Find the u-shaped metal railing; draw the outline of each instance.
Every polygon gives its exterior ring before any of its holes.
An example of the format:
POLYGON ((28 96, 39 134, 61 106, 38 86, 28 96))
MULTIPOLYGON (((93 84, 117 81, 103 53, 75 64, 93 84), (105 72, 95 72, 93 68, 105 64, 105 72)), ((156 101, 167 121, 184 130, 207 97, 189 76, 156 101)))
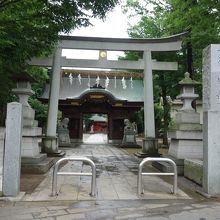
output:
POLYGON ((93 196, 95 196, 96 188, 96 167, 93 161, 90 159, 86 157, 76 157, 72 158, 62 158, 55 163, 53 172, 52 187, 52 196, 58 195, 57 190, 57 175, 65 175, 82 176, 92 176, 91 185, 91 191, 90 195, 93 196), (86 162, 91 166, 92 170, 92 172, 90 173, 66 172, 58 172, 59 165, 65 161, 79 161, 86 162))
POLYGON ((144 190, 142 186, 142 176, 148 176, 146 175, 153 176, 151 175, 160 176, 166 176, 164 175, 170 176, 174 176, 173 189, 173 193, 176 194, 177 192, 177 169, 176 165, 174 161, 168 158, 153 158, 149 157, 144 159, 143 159, 141 163, 139 164, 138 173, 138 187, 137 191, 138 195, 143 194, 144 192, 144 190), (173 168, 174 172, 165 173, 155 172, 149 172, 143 173, 142 170, 144 165, 148 162, 154 162, 152 161, 163 162, 167 162, 173 165, 173 168))

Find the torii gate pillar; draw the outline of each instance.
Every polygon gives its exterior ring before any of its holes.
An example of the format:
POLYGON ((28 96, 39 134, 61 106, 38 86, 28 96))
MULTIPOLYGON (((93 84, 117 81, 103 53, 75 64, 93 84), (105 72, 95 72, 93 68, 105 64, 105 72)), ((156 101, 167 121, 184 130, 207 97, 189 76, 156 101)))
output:
POLYGON ((142 154, 144 155, 146 154, 152 156, 156 154, 157 154, 157 139, 155 139, 155 131, 154 110, 153 89, 152 68, 152 64, 151 51, 147 49, 144 53, 143 57, 144 63, 144 123, 145 131, 144 129, 145 138, 143 139, 143 143, 142 154))
POLYGON ((58 150, 58 141, 56 133, 57 125, 58 105, 59 100, 60 80, 61 61, 62 49, 58 47, 54 52, 52 68, 51 77, 51 82, 49 102, 48 113, 47 121, 46 136, 43 140, 43 146, 42 151, 47 154, 53 156, 62 156, 65 154, 64 153, 58 150))

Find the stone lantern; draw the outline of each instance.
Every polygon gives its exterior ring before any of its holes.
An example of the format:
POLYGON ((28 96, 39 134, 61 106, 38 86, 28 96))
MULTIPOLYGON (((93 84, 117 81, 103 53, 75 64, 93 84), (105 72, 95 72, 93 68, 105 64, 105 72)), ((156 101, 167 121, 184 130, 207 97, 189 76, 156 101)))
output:
POLYGON ((36 82, 28 73, 22 71, 22 73, 14 75, 13 79, 16 83, 16 87, 12 91, 19 97, 19 101, 22 105, 23 125, 22 137, 21 158, 21 171, 24 173, 45 173, 50 167, 53 163, 51 159, 47 158, 46 154, 41 153, 41 148, 40 146, 42 134, 42 128, 38 127, 38 121, 35 120, 35 111, 31 107, 28 102, 29 97, 35 93, 31 88, 31 83, 36 82))
POLYGON ((176 96, 182 101, 183 105, 181 109, 176 113, 174 120, 174 126, 169 130, 168 135, 171 139, 171 141, 169 149, 168 156, 175 161, 178 167, 178 173, 183 174, 184 163, 184 159, 203 159, 203 153, 202 130, 202 126, 200 123, 200 114, 196 110, 192 108, 192 102, 200 96, 195 93, 194 86, 199 83, 193 80, 189 77, 189 73, 185 73, 185 78, 179 82, 180 88, 180 95, 176 96))
POLYGON ((23 119, 23 127, 28 127, 32 126, 37 127, 37 121, 34 120, 35 116, 35 112, 31 107, 28 102, 29 97, 34 94, 34 92, 31 88, 31 83, 36 82, 36 81, 25 72, 23 72, 13 77, 13 81, 14 79, 16 82, 16 88, 12 89, 13 93, 17 95, 19 99, 19 103, 23 104, 22 105, 23 119))
POLYGON ((23 73, 23 74, 16 77, 13 77, 14 80, 16 80, 16 88, 12 90, 19 98, 19 102, 21 103, 23 107, 29 107, 30 109, 30 106, 28 102, 28 98, 32 95, 34 94, 34 92, 31 88, 31 83, 35 82, 35 80, 33 78, 29 76, 25 73, 23 73))
POLYGON ((196 81, 191 79, 188 72, 185 73, 185 78, 178 83, 180 87, 180 95, 177 96, 177 99, 181 99, 181 100, 183 104, 182 108, 176 113, 175 118, 175 128, 191 126, 189 127, 191 128, 196 126, 196 128, 201 129, 202 127, 200 124, 200 117, 199 113, 197 113, 195 109, 192 108, 192 102, 200 96, 197 94, 195 94, 195 91, 194 86, 200 84, 196 81))
POLYGON ((180 95, 179 95, 176 97, 181 99, 183 103, 183 107, 180 109, 183 111, 195 111, 192 107, 192 102, 200 96, 197 94, 195 94, 194 85, 198 84, 199 83, 194 80, 193 81, 190 77, 190 75, 187 71, 185 74, 185 78, 178 83, 181 87, 180 95))

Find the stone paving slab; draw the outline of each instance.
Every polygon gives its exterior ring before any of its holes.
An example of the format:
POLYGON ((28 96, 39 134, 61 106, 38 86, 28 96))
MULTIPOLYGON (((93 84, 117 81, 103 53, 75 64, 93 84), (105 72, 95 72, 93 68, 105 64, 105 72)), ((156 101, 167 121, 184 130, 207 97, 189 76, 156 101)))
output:
POLYGON ((5 202, 9 201, 13 202, 20 201, 24 198, 25 194, 25 192, 21 192, 15 197, 3 197, 5 196, 0 197, 0 201, 7 201, 5 202))
POLYGON ((19 219, 30 219, 63 220, 68 219, 103 220, 109 220, 107 219, 116 220, 125 219, 132 220, 184 220, 220 220, 220 204, 209 200, 201 201, 187 200, 183 200, 179 203, 178 200, 120 200, 114 201, 108 200, 110 201, 91 201, 65 202, 57 204, 53 201, 47 202, 29 202, 3 203, 0 204, 0 219, 6 219, 10 220, 19 219))
MULTIPOLYGON (((115 147, 111 145, 93 145, 83 144, 75 148, 70 148, 66 149, 66 157, 85 156, 93 160, 97 168, 97 182, 96 197, 92 197, 89 195, 91 190, 91 177, 83 176, 58 176, 58 196, 52 197, 51 195, 52 181, 52 168, 47 176, 31 194, 26 194, 22 200, 25 201, 51 201, 55 200, 60 201, 70 200, 74 201, 93 200, 113 200, 156 199, 190 199, 190 197, 181 190, 179 188, 177 195, 171 195, 172 185, 166 182, 157 176, 143 176, 143 184, 145 192, 144 195, 138 196, 137 193, 137 176, 138 166, 141 160, 130 154, 126 150, 115 147)), ((90 172, 91 170, 90 165, 80 162, 69 162, 61 167, 60 171, 69 172, 90 172)), ((148 165, 147 169, 153 170, 154 168, 148 165)))

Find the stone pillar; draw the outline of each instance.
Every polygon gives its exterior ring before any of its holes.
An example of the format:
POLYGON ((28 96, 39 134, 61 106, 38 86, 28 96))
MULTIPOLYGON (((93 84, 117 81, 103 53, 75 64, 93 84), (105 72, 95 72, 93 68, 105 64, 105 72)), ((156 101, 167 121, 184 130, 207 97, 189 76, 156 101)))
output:
POLYGON ((47 123, 46 136, 43 140, 43 152, 50 154, 54 154, 58 156, 59 156, 58 145, 58 141, 56 133, 57 125, 58 104, 59 100, 60 82, 60 78, 61 60, 62 50, 61 48, 57 48, 54 54, 53 61, 52 71, 51 76, 50 90, 49 105, 47 123))
POLYGON ((217 45, 211 45, 204 49, 203 54, 203 149, 204 153, 203 157, 204 161, 203 172, 203 185, 205 192, 214 195, 220 195, 220 165, 219 161, 220 155, 220 132, 219 128, 220 120, 220 44, 217 45))
POLYGON ((154 109, 153 88, 152 68, 152 64, 151 51, 147 50, 148 51, 144 51, 144 57, 143 55, 144 63, 144 115, 145 139, 143 140, 143 144, 142 153, 147 154, 156 154, 157 150, 157 141, 155 138, 155 130, 154 109))
POLYGON ((22 130, 22 105, 19 103, 15 102, 7 104, 7 109, 6 129, 5 148, 4 157, 3 180, 3 195, 6 196, 17 196, 20 190, 20 182, 21 160, 21 152, 22 130))

